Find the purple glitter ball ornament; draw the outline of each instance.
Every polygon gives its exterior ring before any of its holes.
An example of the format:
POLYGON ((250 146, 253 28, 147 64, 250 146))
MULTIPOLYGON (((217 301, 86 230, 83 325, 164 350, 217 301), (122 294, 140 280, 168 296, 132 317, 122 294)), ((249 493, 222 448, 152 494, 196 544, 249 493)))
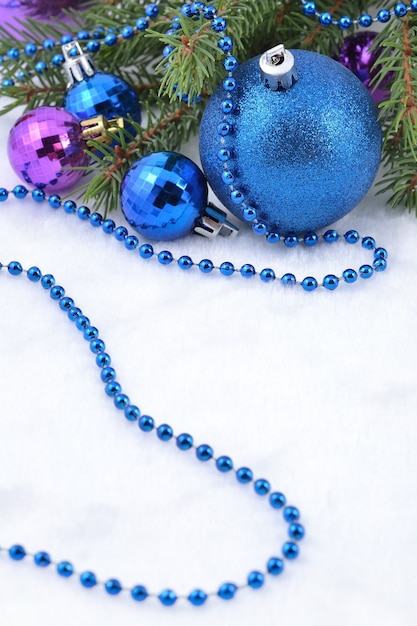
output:
POLYGON ((339 54, 338 61, 353 72, 361 81, 369 91, 375 103, 378 103, 385 100, 389 94, 387 86, 390 80, 390 75, 389 73, 383 82, 376 87, 370 84, 377 72, 378 66, 378 61, 380 54, 379 50, 370 50, 375 39, 378 33, 371 31, 363 31, 347 37, 346 38, 339 54))
POLYGON ((72 170, 63 169, 88 165, 88 158, 84 151, 86 146, 82 137, 79 121, 69 112, 61 108, 56 107, 42 106, 23 114, 18 120, 10 132, 8 143, 8 154, 11 165, 18 176, 26 183, 35 187, 49 191, 59 191, 74 186, 84 173, 79 170, 72 170))

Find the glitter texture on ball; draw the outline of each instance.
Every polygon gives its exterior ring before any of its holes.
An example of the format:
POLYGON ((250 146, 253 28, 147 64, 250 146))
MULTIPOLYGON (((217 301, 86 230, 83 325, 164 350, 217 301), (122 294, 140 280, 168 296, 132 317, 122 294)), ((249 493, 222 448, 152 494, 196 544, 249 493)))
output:
POLYGON ((169 241, 188 234, 193 229, 195 221, 207 207, 208 188, 203 174, 194 162, 182 155, 174 152, 159 152, 147 155, 135 163, 128 171, 122 183, 121 194, 121 205, 123 213, 130 225, 149 239, 169 241))
MULTIPOLYGON (((238 85, 232 93, 232 100, 237 106, 227 117, 233 129, 226 139, 226 145, 231 151, 226 165, 236 178, 232 187, 243 192, 247 205, 255 208, 259 219, 281 234, 301 234, 327 226, 345 215, 359 203, 372 184, 380 163, 382 133, 377 117, 377 109, 368 92, 357 77, 339 63, 320 54, 299 50, 291 50, 295 60, 298 76, 297 82, 287 90, 273 91, 266 88, 260 80, 259 57, 242 64, 233 75, 238 85)), ((221 179, 225 168, 218 155, 221 145, 218 128, 223 118, 221 106, 225 98, 225 91, 222 84, 212 96, 204 113, 200 130, 200 155, 203 168, 210 185, 221 202, 238 217, 242 218, 242 207, 234 203, 231 197, 232 189, 221 179)))
POLYGON ((42 106, 23 114, 11 129, 8 141, 8 156, 13 169, 23 182, 35 187, 49 191, 59 191, 74 186, 82 176, 84 172, 77 170, 71 171, 64 168, 81 167, 88 165, 88 158, 84 152, 85 144, 82 138, 79 121, 70 113, 58 107, 42 106))

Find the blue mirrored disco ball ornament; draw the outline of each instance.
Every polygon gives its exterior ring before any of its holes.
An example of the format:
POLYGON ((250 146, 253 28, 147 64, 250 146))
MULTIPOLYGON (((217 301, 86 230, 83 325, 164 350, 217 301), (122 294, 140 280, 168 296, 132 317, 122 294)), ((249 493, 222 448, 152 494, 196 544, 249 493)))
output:
POLYGON ((148 238, 155 240, 172 240, 190 233, 193 229, 196 221, 205 210, 207 206, 208 192, 207 184, 203 174, 196 164, 188 158, 175 152, 158 152, 147 155, 135 163, 129 170, 123 180, 121 188, 121 206, 123 214, 131 226, 148 238))
POLYGON ((288 51, 281 45, 243 64, 214 92, 204 113, 200 130, 200 157, 208 182, 219 199, 236 216, 242 218, 252 213, 271 230, 284 234, 303 234, 326 226, 342 217, 357 205, 370 188, 380 164, 382 135, 375 105, 367 90, 356 76, 336 61, 316 53, 300 50, 288 51))
MULTIPOLYGON (((64 97, 63 107, 75 115, 80 121, 102 115, 108 120, 121 117, 126 119, 129 115, 135 122, 140 123, 141 119, 141 107, 137 96, 133 89, 122 79, 114 75, 100 72, 96 70, 89 56, 83 53, 78 42, 72 41, 62 47, 64 57, 66 60, 63 66, 68 79, 68 89, 64 97)), ((133 128, 127 124, 125 128, 133 133, 133 128)))

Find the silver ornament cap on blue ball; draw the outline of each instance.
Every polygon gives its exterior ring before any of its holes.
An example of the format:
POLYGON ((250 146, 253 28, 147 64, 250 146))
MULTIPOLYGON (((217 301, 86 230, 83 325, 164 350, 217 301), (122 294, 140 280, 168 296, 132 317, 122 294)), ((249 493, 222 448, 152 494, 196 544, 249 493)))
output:
POLYGON ((234 215, 243 219, 245 212, 255 210, 258 221, 265 223, 268 229, 283 234, 303 234, 327 226, 344 216, 358 204, 372 185, 380 164, 382 135, 376 107, 367 90, 355 75, 336 61, 317 53, 301 50, 287 50, 280 45, 265 53, 242 64, 233 74, 233 85, 224 83, 217 88, 206 107, 200 129, 200 157, 207 180, 217 197, 234 215))

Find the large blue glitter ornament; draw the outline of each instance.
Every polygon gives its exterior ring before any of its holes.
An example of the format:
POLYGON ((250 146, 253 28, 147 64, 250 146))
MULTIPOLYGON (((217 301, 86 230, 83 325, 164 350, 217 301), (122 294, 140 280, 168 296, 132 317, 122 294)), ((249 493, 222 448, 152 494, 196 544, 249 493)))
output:
POLYGON ((149 239, 160 240, 172 240, 187 234, 193 229, 196 219, 203 213, 207 206, 208 189, 204 176, 198 167, 189 158, 174 152, 159 152, 147 155, 133 165, 129 170, 123 180, 121 190, 121 204, 122 210, 129 224, 149 239))
POLYGON ((136 93, 125 81, 114 75, 97 71, 88 55, 83 53, 78 43, 73 41, 63 46, 63 53, 66 60, 64 66, 69 82, 67 91, 64 97, 63 106, 80 120, 84 120, 101 115, 108 120, 121 117, 126 119, 129 115, 135 122, 140 123, 141 119, 141 108, 136 93))
POLYGON ((217 89, 205 110, 200 131, 200 155, 204 171, 215 194, 232 213, 242 218, 244 207, 255 209, 258 220, 282 234, 300 234, 326 226, 342 217, 357 205, 371 186, 379 167, 382 139, 376 108, 368 92, 356 76, 337 62, 317 53, 292 49, 298 79, 275 91, 266 87, 260 72, 260 56, 246 62, 233 73, 236 85, 231 81, 217 89))

